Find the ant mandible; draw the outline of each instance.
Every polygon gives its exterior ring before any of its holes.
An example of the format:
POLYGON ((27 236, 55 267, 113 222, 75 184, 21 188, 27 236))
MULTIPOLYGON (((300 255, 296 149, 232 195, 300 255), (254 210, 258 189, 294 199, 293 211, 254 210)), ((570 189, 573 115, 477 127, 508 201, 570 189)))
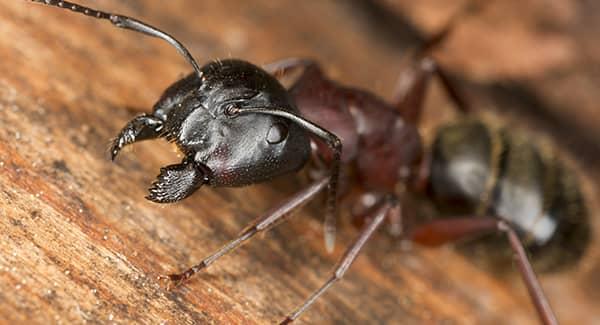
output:
MULTIPOLYGON (((535 147, 528 148, 539 161, 539 168, 530 171, 557 169, 554 175, 566 180, 551 183, 558 191, 568 189, 571 197, 546 195, 545 189, 533 186, 520 197, 515 195, 514 184, 523 179, 531 179, 530 184, 545 183, 546 174, 511 174, 511 161, 505 157, 515 152, 510 136, 492 131, 479 121, 464 121, 445 127, 438 132, 431 151, 425 153, 418 127, 426 89, 431 76, 437 76, 460 112, 469 113, 470 107, 434 60, 427 56, 428 50, 443 41, 451 29, 452 24, 430 39, 416 54, 411 69, 403 74, 395 100, 390 104, 363 90, 341 86, 325 76, 317 63, 311 60, 291 59, 275 62, 262 68, 247 62, 233 59, 211 62, 201 68, 182 44, 170 35, 141 21, 125 16, 103 12, 65 1, 47 0, 32 1, 67 9, 110 22, 116 26, 162 39, 172 45, 192 65, 194 72, 167 88, 150 113, 137 116, 126 125, 112 143, 110 156, 114 160, 122 148, 137 141, 164 138, 176 144, 185 157, 181 163, 163 167, 149 190, 148 200, 165 203, 183 200, 204 185, 233 187, 259 183, 301 169, 313 156, 321 165, 330 164, 329 172, 292 196, 250 225, 239 236, 185 272, 161 277, 177 286, 257 234, 270 228, 296 208, 310 200, 326 188, 328 196, 324 225, 325 242, 328 252, 334 248, 339 169, 353 166, 355 174, 352 180, 365 189, 365 194, 377 198, 376 202, 362 207, 366 223, 358 237, 347 250, 326 282, 281 323, 286 324, 296 319, 333 284, 342 278, 372 234, 387 220, 397 229, 402 229, 403 194, 395 190, 399 184, 413 191, 425 192, 435 201, 458 202, 473 209, 470 216, 436 219, 417 226, 403 235, 416 242, 427 245, 438 245, 491 232, 505 233, 528 291, 543 324, 557 324, 556 319, 536 277, 519 236, 525 234, 529 246, 559 245, 574 235, 587 239, 586 217, 579 191, 561 164, 543 159, 535 147), (290 89, 285 89, 277 78, 297 69, 302 71, 290 89), (539 200, 533 209, 520 208, 540 197, 549 201, 539 200), (561 209, 567 204, 578 206, 579 211, 561 209)), ((584 245, 574 248, 575 255, 581 255, 584 245)))

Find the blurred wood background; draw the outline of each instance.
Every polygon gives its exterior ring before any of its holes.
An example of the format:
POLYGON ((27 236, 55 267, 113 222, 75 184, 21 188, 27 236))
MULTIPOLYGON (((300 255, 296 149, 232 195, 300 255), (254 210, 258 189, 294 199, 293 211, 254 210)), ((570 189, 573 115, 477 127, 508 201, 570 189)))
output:
MULTIPOLYGON (((183 324, 276 323, 319 286, 357 231, 344 221, 334 254, 325 254, 317 205, 299 212, 294 218, 226 257, 180 289, 168 293, 159 286, 155 277, 190 266, 236 235, 246 224, 299 187, 300 177, 292 176, 266 184, 240 189, 204 189, 180 204, 161 206, 142 199, 160 166, 179 160, 171 147, 159 141, 139 144, 112 164, 107 157, 108 142, 132 116, 149 110, 164 88, 190 70, 186 63, 164 42, 111 27, 108 23, 24 1, 3 1, 0 5, 0 179, 0 319, 4 323, 121 323, 183 324)), ((495 0, 463 19, 445 45, 435 54, 482 110, 488 107, 516 128, 530 129, 558 143, 579 167, 597 235, 600 140, 598 105, 600 80, 599 3, 593 1, 495 0)), ((233 56, 261 64, 293 55, 318 59, 332 77, 389 98, 407 51, 444 25, 465 1, 395 1, 391 0, 315 1, 121 1, 82 1, 80 3, 142 19, 178 37, 200 62, 233 56)), ((515 275, 495 275, 449 247, 432 250, 406 247, 383 233, 372 241, 346 277, 301 318, 300 323, 389 323, 524 324, 538 321, 522 285, 515 275)), ((589 324, 600 322, 600 263, 597 236, 583 261, 567 272, 542 275, 542 283, 563 324, 589 324)), ((436 86, 428 97, 428 127, 451 105, 436 86)))

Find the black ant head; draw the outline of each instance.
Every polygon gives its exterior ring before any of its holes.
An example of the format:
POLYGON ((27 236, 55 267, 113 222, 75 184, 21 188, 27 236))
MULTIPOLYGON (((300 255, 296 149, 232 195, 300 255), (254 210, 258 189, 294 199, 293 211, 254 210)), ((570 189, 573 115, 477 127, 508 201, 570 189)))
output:
POLYGON ((300 169, 309 157, 310 148, 308 134, 301 126, 286 118, 276 115, 256 112, 242 113, 246 109, 270 110, 278 112, 298 113, 285 88, 273 77, 263 70, 247 62, 235 60, 213 62, 203 67, 201 76, 193 74, 171 86, 156 105, 154 114, 165 119, 160 134, 176 144, 185 155, 183 164, 164 167, 151 189, 149 199, 160 202, 172 202, 186 197, 201 185, 206 183, 215 186, 242 186, 260 182, 300 169))
POLYGON ((173 110, 168 122, 172 119, 177 124, 166 130, 183 152, 197 163, 205 164, 212 172, 209 184, 217 186, 241 186, 263 181, 275 176, 297 170, 307 161, 309 153, 309 142, 307 133, 298 125, 282 117, 257 113, 238 115, 239 111, 248 108, 266 108, 296 112, 296 108, 285 90, 277 80, 261 69, 247 62, 237 60, 216 61, 203 67, 203 80, 199 89, 191 94, 183 108, 173 110))
POLYGON ((111 155, 113 159, 124 146, 137 141, 164 136, 177 143, 186 156, 181 164, 164 167, 150 190, 149 199, 158 202, 173 202, 187 197, 203 184, 211 184, 217 186, 239 186, 259 182, 300 168, 309 157, 309 142, 306 130, 326 141, 333 151, 333 159, 328 189, 328 211, 325 222, 332 221, 336 207, 336 192, 342 144, 337 136, 300 116, 285 90, 277 80, 261 69, 247 62, 232 60, 211 63, 201 69, 184 45, 173 37, 157 28, 131 17, 105 12, 65 1, 51 0, 31 0, 39 3, 64 9, 111 22, 114 26, 161 39, 171 45, 192 66, 194 73, 171 86, 155 106, 153 114, 139 116, 126 125, 112 144, 111 155))

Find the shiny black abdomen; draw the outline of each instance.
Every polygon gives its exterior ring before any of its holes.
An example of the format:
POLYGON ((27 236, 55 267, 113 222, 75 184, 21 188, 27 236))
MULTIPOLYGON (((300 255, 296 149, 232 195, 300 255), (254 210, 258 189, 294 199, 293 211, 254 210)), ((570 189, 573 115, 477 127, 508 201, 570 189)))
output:
POLYGON ((430 189, 435 200, 445 206, 451 208, 453 214, 493 215, 509 221, 518 232, 532 258, 534 265, 541 270, 553 269, 571 264, 581 257, 589 241, 590 231, 587 212, 578 183, 575 177, 552 153, 543 151, 541 147, 535 145, 526 138, 513 134, 508 129, 493 129, 479 121, 465 120, 444 126, 437 132, 432 148, 430 189))

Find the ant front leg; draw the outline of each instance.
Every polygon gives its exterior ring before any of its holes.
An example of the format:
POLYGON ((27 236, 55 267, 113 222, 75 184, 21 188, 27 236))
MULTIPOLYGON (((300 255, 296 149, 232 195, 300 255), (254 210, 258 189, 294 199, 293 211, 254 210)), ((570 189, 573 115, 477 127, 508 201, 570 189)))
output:
POLYGON ((138 141, 158 138, 163 127, 163 120, 153 115, 145 114, 133 118, 120 132, 118 136, 113 141, 110 149, 111 159, 114 160, 122 148, 128 145, 138 141))
POLYGON ((507 222, 503 220, 491 217, 485 217, 472 216, 468 217, 439 219, 431 221, 414 229, 410 234, 410 238, 415 242, 429 246, 436 246, 496 231, 500 231, 506 234, 508 240, 521 275, 540 318, 544 324, 559 324, 537 278, 521 242, 513 228, 507 222))
POLYGON ((230 252, 259 233, 267 230, 274 226, 280 221, 290 214, 290 212, 309 201, 329 183, 329 176, 315 182, 306 188, 300 191, 246 227, 239 236, 223 246, 197 264, 182 273, 160 276, 159 279, 169 281, 167 287, 169 288, 178 286, 203 269, 215 262, 216 260, 230 252))

